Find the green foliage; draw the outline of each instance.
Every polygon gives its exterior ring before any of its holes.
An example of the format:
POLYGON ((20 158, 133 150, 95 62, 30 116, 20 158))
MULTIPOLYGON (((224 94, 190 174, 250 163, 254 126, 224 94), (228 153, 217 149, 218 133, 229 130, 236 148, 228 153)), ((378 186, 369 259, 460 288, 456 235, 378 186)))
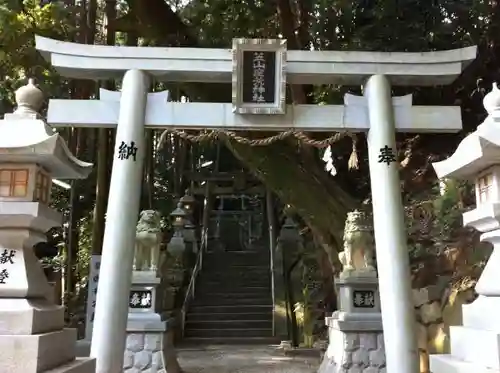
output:
POLYGON ((14 93, 17 88, 25 83, 27 77, 35 77, 44 92, 49 95, 58 95, 63 97, 67 95, 63 93, 64 85, 61 80, 50 68, 34 48, 34 35, 37 34, 58 39, 71 40, 75 31, 74 12, 72 8, 65 7, 59 2, 54 2, 40 7, 40 1, 34 0, 16 1, 0 0, 0 114, 11 111, 14 104, 14 93))
POLYGON ((192 0, 187 6, 182 9, 180 13, 184 18, 188 20, 192 28, 198 36, 198 39, 201 44, 208 47, 229 47, 232 38, 238 37, 255 38, 272 38, 277 36, 279 32, 279 26, 275 4, 268 1, 199 0, 192 0))
POLYGON ((438 237, 440 242, 448 242, 452 240, 458 229, 462 229, 462 215, 465 211, 462 201, 462 195, 471 193, 470 185, 465 182, 459 182, 452 180, 443 181, 444 185, 444 193, 434 200, 434 217, 435 215, 434 225, 435 229, 434 234, 438 237))
POLYGON ((434 278, 445 275, 450 277, 459 282, 464 278, 477 278, 491 251, 487 245, 479 244, 479 233, 470 228, 463 227, 463 213, 474 206, 475 202, 473 187, 467 182, 448 180, 441 184, 437 185, 419 199, 410 200, 406 208, 407 216, 409 252, 415 281, 427 283, 434 278))

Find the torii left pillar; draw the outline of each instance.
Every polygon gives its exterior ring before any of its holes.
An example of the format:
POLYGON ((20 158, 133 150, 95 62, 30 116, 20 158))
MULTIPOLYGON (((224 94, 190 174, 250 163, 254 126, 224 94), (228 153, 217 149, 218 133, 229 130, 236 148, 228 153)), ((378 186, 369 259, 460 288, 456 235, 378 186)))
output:
POLYGON ((139 211, 143 164, 145 153, 144 128, 147 99, 150 81, 146 73, 139 70, 129 70, 124 74, 120 103, 120 108, 111 178, 101 261, 99 286, 97 294, 94 327, 90 355, 96 359, 96 373, 123 373, 123 354, 125 349, 129 294, 131 282, 135 237, 135 228, 139 211))

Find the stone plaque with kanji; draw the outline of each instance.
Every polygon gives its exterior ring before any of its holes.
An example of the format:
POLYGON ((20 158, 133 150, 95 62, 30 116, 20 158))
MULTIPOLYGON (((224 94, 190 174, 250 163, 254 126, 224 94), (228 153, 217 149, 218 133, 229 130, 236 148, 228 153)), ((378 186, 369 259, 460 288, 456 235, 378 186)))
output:
POLYGON ((353 293, 353 304, 354 308, 375 308, 375 291, 371 290, 354 290, 353 293))
POLYGON ((131 292, 130 290, 129 303, 129 308, 134 309, 148 309, 152 307, 152 291, 148 290, 132 290, 131 292))

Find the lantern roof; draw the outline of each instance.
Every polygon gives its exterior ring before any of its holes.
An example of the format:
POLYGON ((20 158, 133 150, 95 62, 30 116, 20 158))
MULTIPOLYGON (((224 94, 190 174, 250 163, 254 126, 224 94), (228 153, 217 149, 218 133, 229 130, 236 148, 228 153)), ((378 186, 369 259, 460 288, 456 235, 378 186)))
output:
POLYGON ((487 94, 483 100, 483 105, 488 114, 487 118, 484 121, 475 131, 467 136, 461 141, 456 150, 450 157, 442 161, 433 163, 433 166, 438 178, 473 179, 482 171, 494 165, 500 165, 500 90, 495 82, 492 91, 487 94))
POLYGON ((53 178, 62 179, 77 179, 86 178, 91 171, 93 164, 79 160, 72 154, 63 138, 50 127, 46 123, 38 113, 44 101, 44 95, 35 85, 31 78, 28 84, 18 89, 15 95, 17 108, 13 113, 4 115, 4 120, 0 120, 0 163, 30 163, 37 164, 47 169, 53 178))
POLYGON ((186 189, 184 196, 180 198, 180 202, 183 204, 193 204, 195 201, 195 199, 191 194, 189 189, 186 189))
POLYGON ((186 213, 182 206, 181 202, 178 202, 177 205, 176 209, 171 212, 170 215, 172 217, 177 218, 175 217, 185 218, 187 214, 186 213))

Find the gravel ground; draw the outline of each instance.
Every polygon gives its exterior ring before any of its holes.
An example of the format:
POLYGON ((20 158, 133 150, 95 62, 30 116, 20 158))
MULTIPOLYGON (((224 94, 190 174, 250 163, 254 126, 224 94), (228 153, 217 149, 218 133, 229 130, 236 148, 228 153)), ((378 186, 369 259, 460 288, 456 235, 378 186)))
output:
POLYGON ((177 349, 178 360, 183 372, 188 373, 300 373, 315 373, 319 366, 320 362, 318 357, 306 356, 285 356, 284 351, 276 350, 276 346, 205 346, 201 347, 186 347, 177 349))

